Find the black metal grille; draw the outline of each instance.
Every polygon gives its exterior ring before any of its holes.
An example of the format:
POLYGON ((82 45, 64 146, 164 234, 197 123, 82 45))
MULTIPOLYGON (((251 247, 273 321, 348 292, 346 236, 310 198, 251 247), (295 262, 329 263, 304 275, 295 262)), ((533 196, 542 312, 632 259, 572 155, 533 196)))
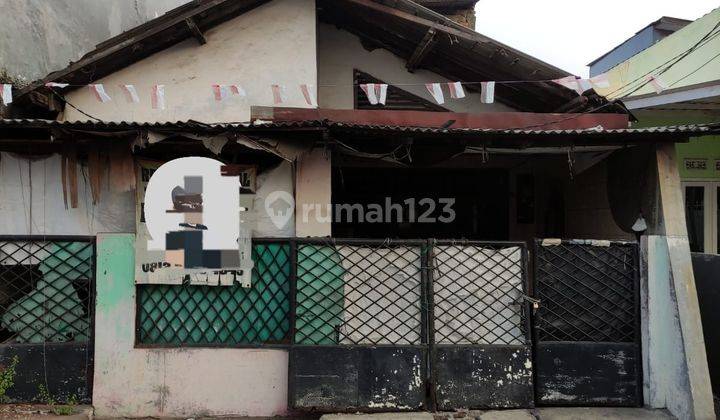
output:
POLYGON ((291 278, 290 245, 286 242, 254 244, 252 256, 254 265, 251 288, 244 288, 236 281, 233 286, 155 285, 137 285, 138 301, 138 342, 147 345, 198 345, 219 344, 230 345, 253 344, 288 344, 290 336, 290 292, 291 278))
POLYGON ((92 301, 94 281, 94 241, 90 239, 39 240, 34 238, 25 238, 14 240, 3 238, 0 242, 0 343, 87 342, 91 336, 92 324, 92 301))
POLYGON ((637 321, 638 269, 637 244, 631 243, 588 241, 577 241, 547 242, 537 241, 536 246, 536 295, 540 300, 540 307, 535 317, 536 331, 538 341, 635 342, 637 335, 637 321))
POLYGON ((526 306, 524 296, 525 286, 525 244, 466 244, 439 244, 433 247, 433 275, 434 335, 436 344, 495 344, 518 345, 526 344, 528 333, 526 306))
POLYGON ((322 243, 309 241, 298 245, 297 268, 297 295, 295 343, 319 345, 326 344, 356 344, 373 345, 377 344, 410 345, 421 343, 423 334, 421 302, 424 276, 421 262, 425 241, 395 243, 384 241, 322 243))

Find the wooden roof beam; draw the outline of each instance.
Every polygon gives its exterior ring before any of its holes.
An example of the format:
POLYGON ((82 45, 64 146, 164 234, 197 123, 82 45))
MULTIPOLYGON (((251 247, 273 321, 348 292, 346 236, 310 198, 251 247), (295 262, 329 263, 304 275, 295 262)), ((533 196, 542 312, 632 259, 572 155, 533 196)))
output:
POLYGON ((429 28, 435 28, 440 31, 464 40, 474 42, 489 42, 483 36, 473 31, 471 33, 423 18, 392 7, 387 6, 377 3, 372 0, 345 0, 346 2, 358 5, 368 9, 377 11, 410 22, 429 28))
POLYGON ((407 70, 412 73, 416 70, 428 54, 434 47, 437 43, 436 35, 437 31, 431 26, 426 33, 407 62, 406 65, 407 70))
POLYGON ((185 18, 185 22, 194 38, 195 38, 201 46, 207 43, 207 41, 202 31, 201 31, 192 17, 185 18))

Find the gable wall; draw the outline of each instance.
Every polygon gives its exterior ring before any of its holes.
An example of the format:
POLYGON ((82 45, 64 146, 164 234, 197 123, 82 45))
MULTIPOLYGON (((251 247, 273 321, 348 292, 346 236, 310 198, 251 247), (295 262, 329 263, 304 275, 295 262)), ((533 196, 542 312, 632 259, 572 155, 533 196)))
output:
MULTIPOLYGON (((430 71, 419 69, 412 74, 405 69, 405 60, 384 49, 377 49, 371 52, 365 49, 357 36, 328 24, 320 23, 318 27, 318 65, 319 103, 321 108, 350 109, 354 108, 353 79, 353 69, 359 69, 387 83, 420 83, 416 86, 401 86, 402 89, 433 102, 433 98, 427 91, 423 84, 433 82, 448 82, 449 80, 430 71)), ((482 104, 478 93, 471 93, 462 100, 449 99, 449 93, 444 86, 445 101, 444 107, 455 112, 492 112, 515 111, 514 109, 497 102, 493 104, 482 104)))
MULTIPOLYGON (((249 120, 251 105, 273 106, 271 84, 287 85, 288 102, 283 106, 307 107, 298 87, 301 83, 316 85, 316 47, 315 0, 274 0, 240 16, 206 31, 207 44, 201 46, 193 37, 118 71, 100 80, 113 100, 106 103, 99 103, 88 89, 78 89, 66 96, 73 105, 98 118, 107 121, 130 120, 144 122, 196 120, 206 122, 243 122, 249 120), (241 84, 247 92, 247 99, 233 96, 219 103, 214 100, 211 84, 241 84), (150 101, 150 91, 153 84, 165 84, 166 110, 153 110, 150 101), (119 88, 119 84, 135 84, 141 100, 141 104, 128 104, 119 88)), ((88 120, 86 116, 69 106, 65 110, 65 120, 88 120)))

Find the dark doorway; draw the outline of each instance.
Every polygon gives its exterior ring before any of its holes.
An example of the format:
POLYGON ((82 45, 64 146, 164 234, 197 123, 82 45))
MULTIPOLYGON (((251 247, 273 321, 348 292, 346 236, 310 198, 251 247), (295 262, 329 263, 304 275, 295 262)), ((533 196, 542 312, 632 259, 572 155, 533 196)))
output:
POLYGON ((375 238, 418 238, 508 240, 508 208, 509 196, 507 171, 499 169, 404 168, 335 167, 333 175, 333 236, 340 238, 346 237, 375 238), (378 209, 382 212, 382 217, 368 213, 359 218, 356 206, 351 218, 348 217, 349 207, 358 203, 364 211, 378 209), (452 207, 446 207, 448 201, 440 199, 453 199, 452 207), (450 219, 450 208, 454 211, 454 218, 450 219))

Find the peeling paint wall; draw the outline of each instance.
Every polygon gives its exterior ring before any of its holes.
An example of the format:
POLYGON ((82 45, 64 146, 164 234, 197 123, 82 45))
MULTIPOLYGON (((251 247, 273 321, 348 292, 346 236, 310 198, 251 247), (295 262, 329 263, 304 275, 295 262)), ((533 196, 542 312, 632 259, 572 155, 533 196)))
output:
POLYGON ((168 11, 189 0, 123 0, 0 0, 0 71, 5 70, 11 77, 26 81, 30 81, 43 77, 52 71, 58 70, 66 66, 69 61, 74 61, 87 52, 93 49, 96 44, 168 11))
MULTIPOLYGON (((96 81, 104 84, 108 94, 116 100, 100 104, 88 89, 75 90, 66 96, 76 107, 104 121, 130 121, 145 122, 193 120, 207 122, 249 122, 251 106, 273 106, 272 84, 286 85, 287 101, 282 106, 308 107, 299 88, 300 84, 316 85, 316 46, 315 0, 274 0, 206 31, 207 44, 201 46, 193 37, 96 81), (245 98, 233 95, 221 102, 215 101, 211 84, 241 84, 247 93, 245 98), (156 110, 151 107, 150 94, 153 84, 164 84, 166 110, 156 110), (135 84, 141 100, 140 104, 126 103, 118 84, 135 84)), ((64 120, 85 120, 88 118, 71 107, 66 107, 64 120)))
POLYGON ((288 353, 282 350, 236 349, 134 349, 135 318, 134 255, 134 235, 126 234, 98 235, 95 359, 93 402, 96 416, 128 416, 187 417, 205 415, 272 416, 286 413, 287 407, 288 353))

